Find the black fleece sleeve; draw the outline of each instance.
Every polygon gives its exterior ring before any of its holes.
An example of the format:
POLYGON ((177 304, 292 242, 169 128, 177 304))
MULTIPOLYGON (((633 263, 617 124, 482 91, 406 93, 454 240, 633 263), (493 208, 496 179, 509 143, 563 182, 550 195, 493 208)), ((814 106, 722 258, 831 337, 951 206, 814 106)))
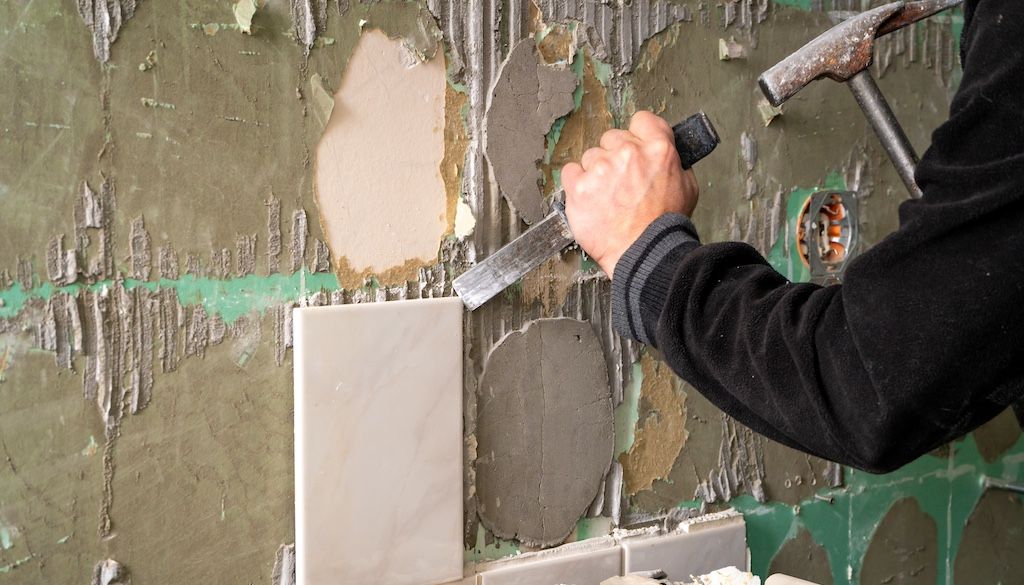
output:
POLYGON ((964 77, 951 105, 949 120, 936 130, 916 173, 925 197, 900 205, 900 229, 852 261, 842 285, 825 287, 787 282, 750 246, 740 243, 699 244, 688 218, 667 215, 652 225, 616 266, 613 293, 614 321, 623 334, 655 344, 673 369, 719 407, 754 430, 790 446, 841 463, 877 473, 894 469, 982 424, 1024 394, 1024 41, 1024 3, 1019 0, 969 0, 964 38, 964 77))

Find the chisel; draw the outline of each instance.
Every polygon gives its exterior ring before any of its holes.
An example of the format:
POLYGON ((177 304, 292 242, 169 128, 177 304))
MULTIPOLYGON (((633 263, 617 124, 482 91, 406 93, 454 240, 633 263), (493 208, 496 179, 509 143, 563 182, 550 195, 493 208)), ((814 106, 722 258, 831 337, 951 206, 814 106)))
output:
MULTIPOLYGON (((574 239, 565 217, 562 193, 555 193, 555 210, 518 237, 462 274, 453 281, 453 287, 467 308, 474 310, 520 279, 549 258, 573 243, 574 239)), ((687 169, 712 152, 719 143, 717 132, 706 115, 701 111, 673 127, 675 145, 683 168, 687 169)))

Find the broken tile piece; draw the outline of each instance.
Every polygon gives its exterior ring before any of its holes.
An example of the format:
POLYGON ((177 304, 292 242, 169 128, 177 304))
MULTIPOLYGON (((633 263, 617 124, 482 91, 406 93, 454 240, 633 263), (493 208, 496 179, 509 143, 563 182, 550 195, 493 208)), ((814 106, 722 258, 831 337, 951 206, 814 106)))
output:
POLYGON ((504 337, 489 355, 479 386, 477 433, 479 457, 476 462, 476 485, 479 515, 485 527, 501 538, 515 538, 530 545, 549 546, 563 542, 597 495, 612 458, 613 440, 611 394, 601 344, 589 323, 568 319, 542 319, 504 337))
POLYGON ((601 550, 587 551, 545 558, 527 559, 480 573, 478 580, 478 585, 557 585, 563 583, 577 585, 599 585, 602 581, 621 574, 621 550, 617 545, 601 550))
POLYGON ((358 287, 371 273, 387 284, 417 279, 418 268, 436 263, 440 243, 447 228, 447 194, 439 166, 444 154, 445 97, 446 85, 444 58, 440 55, 408 68, 401 62, 402 41, 392 40, 379 31, 370 29, 361 36, 334 97, 334 106, 316 153, 316 191, 322 226, 343 287, 358 287))
POLYGON ((425 585, 457 579, 462 575, 462 303, 456 297, 308 308, 294 311, 295 377, 296 581, 304 585, 347 583, 377 583, 425 585))
POLYGON ((545 137, 556 120, 574 109, 573 93, 577 84, 577 77, 572 71, 541 64, 536 53, 534 39, 528 38, 519 42, 511 51, 503 64, 492 89, 485 121, 485 153, 503 195, 528 224, 542 219, 547 210, 539 184, 542 175, 537 165, 543 158, 546 150, 545 137))
POLYGON ((627 538, 622 541, 624 574, 644 571, 664 571, 669 581, 681 581, 688 582, 691 576, 702 575, 729 566, 748 569, 745 523, 739 513, 682 527, 689 530, 667 535, 627 538))

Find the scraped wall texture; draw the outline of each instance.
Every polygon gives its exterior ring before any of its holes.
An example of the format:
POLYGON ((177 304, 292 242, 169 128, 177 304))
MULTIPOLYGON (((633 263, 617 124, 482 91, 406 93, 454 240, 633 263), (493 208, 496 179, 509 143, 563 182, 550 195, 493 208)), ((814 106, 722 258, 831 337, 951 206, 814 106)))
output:
MULTIPOLYGON (((755 86, 757 75, 829 25, 825 10, 865 8, 853 0, 543 0, 387 2, 348 0, 183 0, 38 0, 0 5, 0 54, 5 72, 0 97, 0 583, 292 583, 291 307, 452 295, 451 278, 513 237, 546 209, 561 167, 641 107, 675 120, 704 108, 724 138, 719 150, 697 167, 704 195, 696 219, 705 240, 742 239, 757 247, 791 278, 806 277, 793 257, 794 212, 815 186, 857 189, 861 194, 862 234, 869 245, 893 229, 903 190, 849 95, 830 81, 812 85, 780 112, 766 105, 755 86)), ((869 476, 800 454, 751 434, 661 367, 653 354, 610 331, 607 283, 582 253, 571 251, 551 261, 467 319, 465 410, 466 566, 512 552, 606 533, 611 528, 733 505, 747 513, 754 571, 800 570, 825 583, 984 583, 1019 573, 1022 503, 1018 496, 982 490, 981 475, 1024 481, 1021 428, 1010 411, 970 436, 887 476, 869 476), (529 339, 554 322, 554 330, 530 355, 541 378, 518 398, 548 434, 517 439, 576 464, 564 478, 546 470, 539 479, 573 487, 550 496, 561 513, 523 542, 495 537, 523 534, 521 523, 548 521, 535 510, 496 514, 494 504, 532 492, 508 467, 520 454, 502 426, 518 421, 489 414, 491 389, 507 392, 518 372, 508 357, 508 339, 529 339), (586 416, 546 400, 552 385, 588 399, 586 416), (558 379, 585 363, 586 388, 558 379)), ((874 70, 919 151, 942 118, 959 75, 956 54, 961 18, 954 12, 881 40, 874 70)))

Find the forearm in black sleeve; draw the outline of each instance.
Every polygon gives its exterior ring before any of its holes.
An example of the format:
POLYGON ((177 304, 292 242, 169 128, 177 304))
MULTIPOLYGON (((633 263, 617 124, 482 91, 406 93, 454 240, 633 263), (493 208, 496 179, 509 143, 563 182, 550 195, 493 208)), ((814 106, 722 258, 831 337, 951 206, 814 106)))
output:
POLYGON ((890 470, 982 424, 1024 393, 1024 236, 1024 48, 1024 4, 1013 0, 983 0, 968 6, 972 18, 966 29, 964 78, 951 106, 951 119, 937 130, 916 174, 925 197, 901 205, 899 230, 851 262, 841 287, 791 283, 772 269, 757 251, 743 243, 699 244, 691 222, 683 216, 666 215, 650 226, 616 265, 613 287, 614 322, 621 333, 658 346, 669 366, 722 409, 756 431, 804 451, 870 471, 890 470))

